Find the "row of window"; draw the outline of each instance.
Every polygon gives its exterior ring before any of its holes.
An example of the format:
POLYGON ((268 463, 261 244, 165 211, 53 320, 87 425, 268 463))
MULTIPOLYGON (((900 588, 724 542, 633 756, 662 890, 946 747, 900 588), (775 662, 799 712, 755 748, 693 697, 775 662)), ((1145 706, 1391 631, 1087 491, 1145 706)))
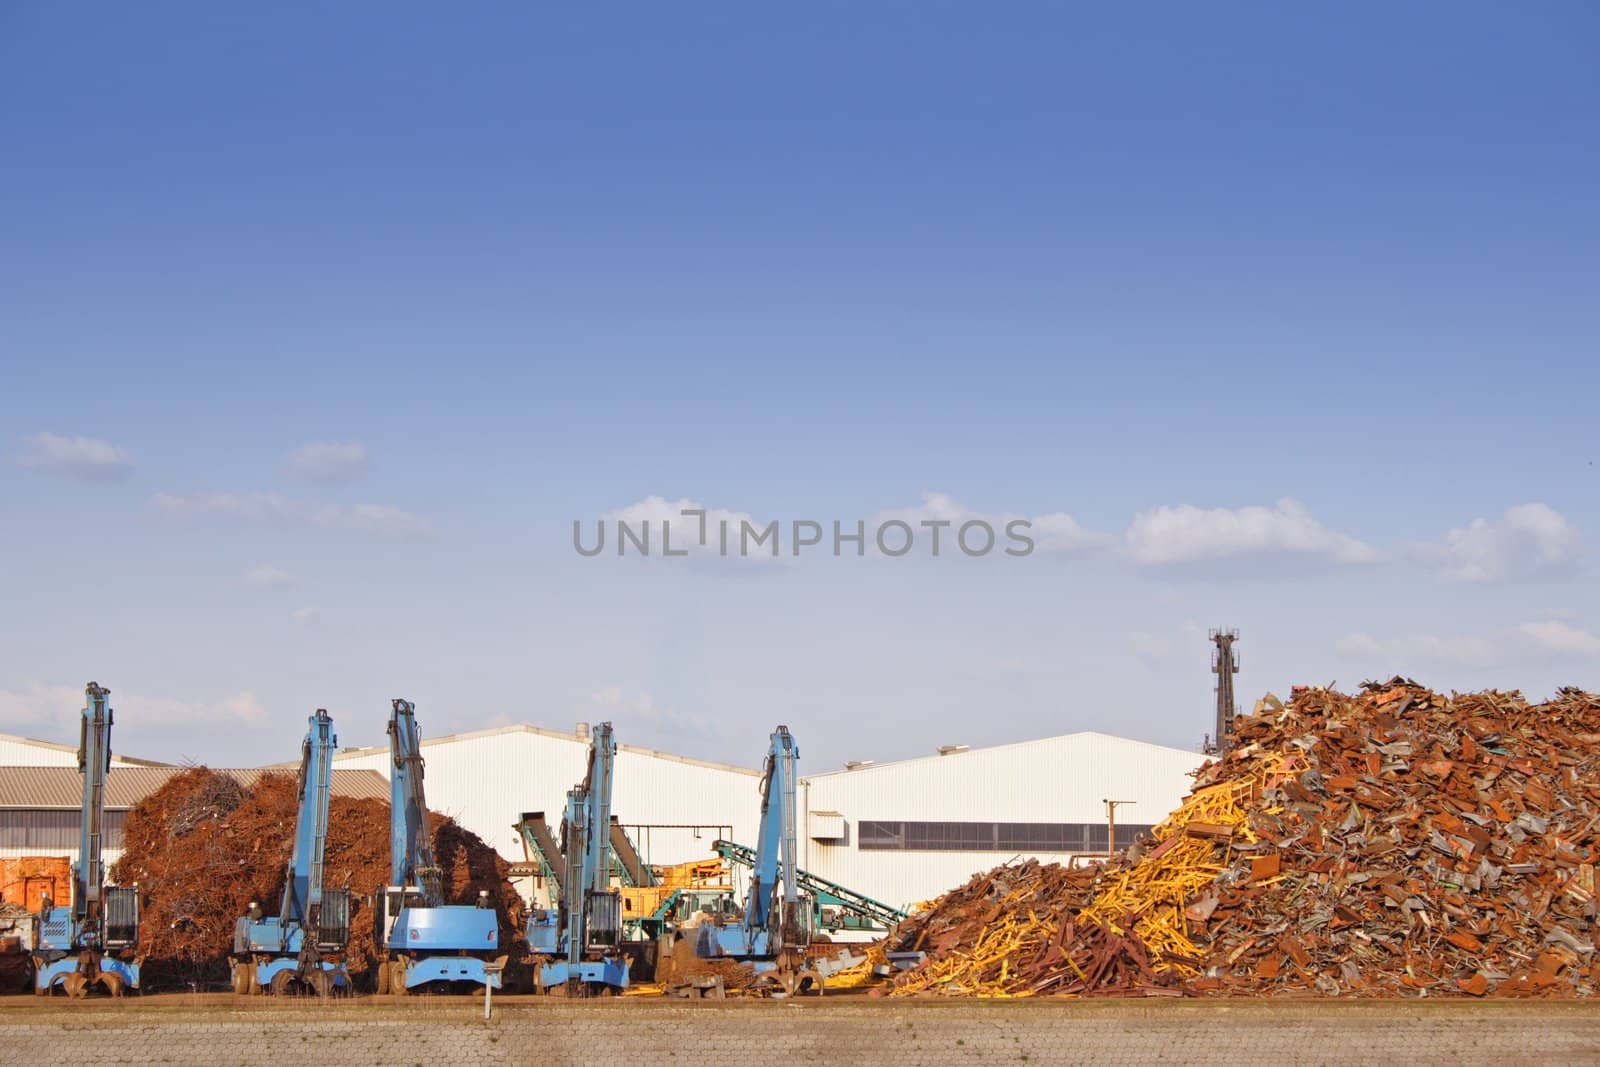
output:
MULTIPOLYGON (((861 820, 857 824, 857 846, 862 850, 990 851, 997 852, 1074 852, 1103 853, 1108 851, 1108 828, 1105 822, 1086 823, 946 822, 861 820)), ((1154 828, 1146 824, 1119 824, 1116 828, 1116 849, 1126 848, 1154 828)))
MULTIPOLYGON (((74 853, 80 842, 81 812, 74 810, 16 810, 0 811, 0 848, 59 849, 74 853)), ((123 847, 123 829, 126 812, 118 810, 105 812, 102 844, 104 848, 119 849, 123 847)))

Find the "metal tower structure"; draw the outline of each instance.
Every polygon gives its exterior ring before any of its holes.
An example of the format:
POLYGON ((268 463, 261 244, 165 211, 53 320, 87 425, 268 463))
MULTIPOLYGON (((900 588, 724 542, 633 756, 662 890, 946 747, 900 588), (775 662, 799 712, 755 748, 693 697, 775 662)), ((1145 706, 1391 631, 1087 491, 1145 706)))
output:
POLYGON ((1215 732, 1207 737, 1203 750, 1208 754, 1218 755, 1227 753, 1233 742, 1233 721, 1238 712, 1234 691, 1234 675, 1238 673, 1239 663, 1233 647, 1239 636, 1237 629, 1214 629, 1209 632, 1209 638, 1215 646, 1212 659, 1212 672, 1217 675, 1216 692, 1215 732))

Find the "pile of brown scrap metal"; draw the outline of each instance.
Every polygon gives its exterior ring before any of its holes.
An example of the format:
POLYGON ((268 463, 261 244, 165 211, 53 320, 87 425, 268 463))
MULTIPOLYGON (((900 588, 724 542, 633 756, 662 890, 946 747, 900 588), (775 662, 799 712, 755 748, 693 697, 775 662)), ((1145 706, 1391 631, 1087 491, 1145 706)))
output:
POLYGON ((896 979, 893 992, 1005 997, 1058 993, 1143 995, 1174 990, 1217 995, 1590 996, 1600 985, 1594 865, 1600 849, 1600 697, 1567 688, 1545 703, 1530 703, 1513 691, 1444 696, 1400 677, 1348 695, 1321 688, 1298 689, 1287 705, 1270 696, 1238 721, 1232 750, 1197 773, 1195 790, 1142 847, 1091 873, 1028 863, 979 876, 903 926, 886 948, 926 950, 927 961, 896 979))
MULTIPOLYGON (((128 813, 124 831, 125 849, 112 874, 116 883, 140 885, 143 911, 138 952, 144 957, 143 988, 221 988, 229 979, 228 957, 235 922, 253 900, 274 915, 280 904, 297 813, 298 785, 294 773, 262 775, 249 790, 227 775, 201 767, 176 775, 128 813)), ((356 901, 346 959, 349 972, 361 986, 380 954, 375 942, 370 901, 390 877, 389 806, 380 800, 331 797, 324 877, 326 886, 350 888, 356 901)), ((487 891, 500 917, 501 946, 518 946, 523 902, 507 879, 508 865, 480 838, 447 819, 432 814, 436 856, 442 869, 446 903, 474 903, 479 890, 487 891)))

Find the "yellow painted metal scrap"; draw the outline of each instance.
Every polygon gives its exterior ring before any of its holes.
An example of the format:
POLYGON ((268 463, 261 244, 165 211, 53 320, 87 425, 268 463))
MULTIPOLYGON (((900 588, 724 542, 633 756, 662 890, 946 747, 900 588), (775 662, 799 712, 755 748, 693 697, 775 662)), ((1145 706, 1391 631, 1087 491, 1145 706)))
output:
MULTIPOLYGON (((1249 804, 1261 791, 1300 769, 1299 757, 1273 755, 1257 759, 1251 775, 1203 788, 1190 795, 1180 808, 1154 829, 1142 860, 1106 872, 1097 880, 1091 902, 1075 915, 1068 909, 1048 911, 1049 901, 1034 899, 1032 884, 1019 885, 998 902, 994 920, 982 929, 974 942, 939 954, 897 982, 894 996, 928 992, 977 997, 1023 997, 1035 995, 1023 972, 1028 965, 1051 957, 1067 922, 1097 924, 1119 935, 1131 929, 1150 951, 1155 970, 1193 978, 1200 972, 1189 962, 1204 955, 1190 938, 1184 907, 1232 862, 1231 841, 1254 842, 1247 818, 1249 804), (1191 824, 1206 824, 1205 834, 1192 836, 1187 831, 1191 824)), ((1067 953, 1061 959, 1084 980, 1088 979, 1067 953)))

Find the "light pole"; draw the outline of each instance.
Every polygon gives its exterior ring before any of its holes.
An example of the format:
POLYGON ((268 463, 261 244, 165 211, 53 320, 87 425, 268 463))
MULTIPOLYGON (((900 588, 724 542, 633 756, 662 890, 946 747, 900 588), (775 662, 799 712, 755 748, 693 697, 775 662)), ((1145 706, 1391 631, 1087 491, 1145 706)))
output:
POLYGON ((1115 841, 1116 807, 1124 805, 1133 805, 1138 802, 1131 800, 1123 800, 1103 799, 1103 803, 1106 805, 1108 822, 1108 847, 1107 854, 1109 858, 1116 850, 1115 841))

